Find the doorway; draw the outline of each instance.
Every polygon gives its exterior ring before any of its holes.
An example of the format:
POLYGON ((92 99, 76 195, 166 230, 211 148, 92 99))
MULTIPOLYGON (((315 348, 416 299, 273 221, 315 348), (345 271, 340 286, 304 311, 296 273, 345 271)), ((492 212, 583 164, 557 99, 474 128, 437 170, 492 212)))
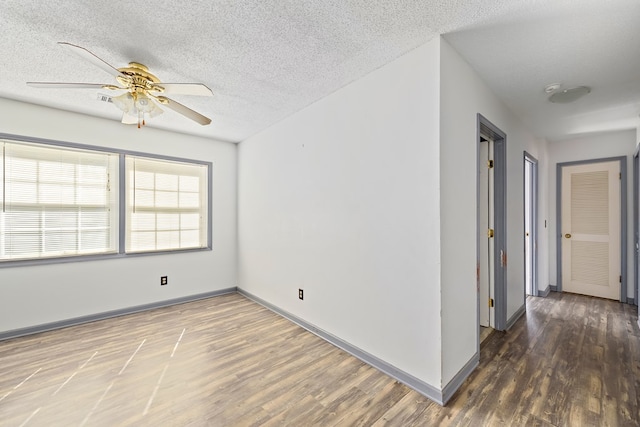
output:
MULTIPOLYGON (((633 255, 634 265, 634 304, 638 306, 639 304, 640 286, 640 150, 640 144, 636 149, 633 158, 633 216, 634 238, 634 251, 633 255)), ((638 323, 640 327, 640 317, 638 323)))
MULTIPOLYGON (((478 204, 480 224, 478 228, 478 239, 480 247, 479 254, 479 273, 480 326, 484 328, 495 328, 495 258, 494 239, 495 235, 494 190, 495 181, 494 172, 494 141, 487 134, 481 134, 479 153, 480 160, 479 169, 479 204, 478 204)), ((487 330, 481 330, 481 339, 488 334, 487 330)))
POLYGON ((478 113, 477 132, 477 207, 478 211, 477 228, 477 284, 479 337, 486 334, 480 328, 502 330, 506 329, 506 271, 507 265, 506 242, 506 134, 478 113))
POLYGON ((525 289, 526 295, 538 296, 537 269, 537 213, 538 195, 537 170, 538 162, 535 158, 525 151, 524 154, 524 230, 525 234, 524 238, 525 244, 525 289))
POLYGON ((557 231, 558 268, 558 290, 617 300, 626 303, 626 157, 557 164, 557 211, 559 227, 557 231))

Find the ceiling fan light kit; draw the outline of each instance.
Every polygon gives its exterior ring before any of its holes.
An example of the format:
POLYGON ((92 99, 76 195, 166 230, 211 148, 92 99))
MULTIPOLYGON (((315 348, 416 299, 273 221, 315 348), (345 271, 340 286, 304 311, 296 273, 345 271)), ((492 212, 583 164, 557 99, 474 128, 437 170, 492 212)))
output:
POLYGON ((150 118, 155 117, 163 113, 163 110, 150 100, 144 93, 130 92, 126 92, 118 96, 111 98, 113 104, 123 112, 123 116, 126 115, 131 116, 122 121, 123 123, 128 124, 138 123, 138 127, 145 124, 145 114, 150 118), (131 117, 135 118, 135 121, 131 120, 131 117))
POLYGON ((162 105, 202 125, 207 125, 212 122, 209 118, 163 95, 167 94, 205 96, 213 96, 212 92, 206 85, 199 83, 163 83, 143 64, 136 62, 130 62, 127 67, 115 68, 86 49, 66 42, 58 42, 61 46, 65 47, 81 57, 114 76, 120 85, 106 84, 42 82, 26 82, 29 86, 41 88, 72 88, 122 90, 127 92, 112 98, 113 104, 123 112, 121 123, 128 124, 137 124, 139 128, 145 124, 145 117, 153 118, 159 115, 164 111, 156 104, 162 105))

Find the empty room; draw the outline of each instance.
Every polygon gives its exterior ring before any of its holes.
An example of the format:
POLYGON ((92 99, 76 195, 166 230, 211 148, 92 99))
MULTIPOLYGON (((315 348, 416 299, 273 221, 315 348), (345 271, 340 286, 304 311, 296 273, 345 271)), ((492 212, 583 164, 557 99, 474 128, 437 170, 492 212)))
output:
POLYGON ((325 1, 79 1, 46 2, 6 0, 0 4, 0 149, 0 426, 335 426, 522 425, 557 426, 640 425, 640 336, 638 315, 640 260, 640 4, 637 0, 325 1))

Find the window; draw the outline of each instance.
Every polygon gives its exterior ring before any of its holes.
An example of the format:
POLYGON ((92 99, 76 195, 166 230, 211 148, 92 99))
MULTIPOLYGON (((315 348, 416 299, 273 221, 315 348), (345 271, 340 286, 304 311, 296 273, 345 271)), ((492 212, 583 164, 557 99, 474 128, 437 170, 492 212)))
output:
POLYGON ((73 256, 100 253, 116 253, 118 249, 117 154, 36 144, 26 144, 1 140, 0 167, 0 196, 2 208, 0 215, 0 261, 73 256))
POLYGON ((183 250, 211 249, 211 163, 172 158, 159 158, 144 153, 110 150, 84 145, 34 139, 0 134, 0 267, 43 262, 59 262, 100 257, 116 257, 183 250))
POLYGON ((126 252, 164 251, 193 248, 206 248, 208 244, 208 188, 207 184, 208 170, 207 165, 186 163, 126 155, 126 163, 127 194, 126 199, 126 252))

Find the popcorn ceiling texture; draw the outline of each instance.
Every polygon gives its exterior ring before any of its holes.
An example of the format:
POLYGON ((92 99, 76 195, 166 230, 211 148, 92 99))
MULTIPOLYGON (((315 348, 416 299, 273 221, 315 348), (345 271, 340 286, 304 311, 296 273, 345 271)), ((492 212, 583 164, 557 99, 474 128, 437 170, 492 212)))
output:
POLYGON ((26 81, 113 83, 112 76, 68 53, 55 42, 64 41, 83 46, 117 68, 133 60, 144 64, 164 82, 203 82, 214 91, 214 98, 175 96, 176 100, 212 118, 212 124, 204 128, 168 110, 148 125, 225 140, 240 141, 286 117, 441 34, 468 60, 501 98, 535 127, 546 117, 542 108, 549 109, 542 88, 552 82, 593 85, 595 100, 601 86, 612 92, 598 98, 597 108, 625 99, 625 105, 637 103, 640 86, 637 71, 640 59, 640 41, 636 27, 640 13, 638 0, 595 1, 591 0, 507 0, 491 1, 469 0, 248 0, 166 1, 112 0, 51 2, 16 0, 0 1, 0 54, 3 59, 0 69, 0 96, 120 120, 120 112, 113 106, 97 100, 96 90, 38 89, 25 86, 26 81), (615 77, 615 82, 604 83, 607 77, 615 77))

